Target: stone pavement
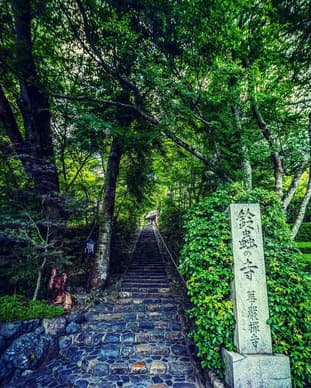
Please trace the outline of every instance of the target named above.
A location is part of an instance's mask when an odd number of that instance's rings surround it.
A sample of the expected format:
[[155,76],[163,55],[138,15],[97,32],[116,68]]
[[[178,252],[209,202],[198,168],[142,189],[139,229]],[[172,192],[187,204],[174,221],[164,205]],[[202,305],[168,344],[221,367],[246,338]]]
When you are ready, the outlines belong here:
[[162,260],[157,247],[155,238],[151,227],[144,227],[134,253],[132,262],[124,278],[121,290],[115,303],[105,303],[97,305],[85,314],[86,320],[79,333],[64,336],[60,342],[60,351],[58,357],[31,374],[7,386],[11,388],[26,387],[79,387],[114,388],[121,387],[144,388],[198,388],[210,386],[203,383],[197,363],[192,354],[194,350],[186,336],[182,320],[182,312],[176,293],[171,290]]

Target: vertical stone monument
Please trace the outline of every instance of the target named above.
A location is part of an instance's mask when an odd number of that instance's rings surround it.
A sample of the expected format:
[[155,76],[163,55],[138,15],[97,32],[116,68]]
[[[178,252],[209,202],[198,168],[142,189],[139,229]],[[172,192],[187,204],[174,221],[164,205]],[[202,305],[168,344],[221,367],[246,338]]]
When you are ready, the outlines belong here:
[[291,386],[289,358],[283,355],[272,354],[272,345],[270,328],[267,322],[269,315],[262,234],[259,204],[235,204],[230,206],[230,216],[232,236],[232,246],[234,261],[234,278],[232,291],[235,319],[236,323],[234,340],[238,353],[223,349],[223,355],[226,366],[226,383],[231,387],[240,388],[287,388]]

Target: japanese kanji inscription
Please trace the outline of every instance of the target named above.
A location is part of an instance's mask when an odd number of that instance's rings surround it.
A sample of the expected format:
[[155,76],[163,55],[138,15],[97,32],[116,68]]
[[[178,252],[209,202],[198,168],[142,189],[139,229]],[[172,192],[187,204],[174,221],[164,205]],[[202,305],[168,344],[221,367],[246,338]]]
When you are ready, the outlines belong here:
[[234,260],[234,280],[233,284],[234,306],[236,323],[235,342],[239,352],[251,354],[258,353],[272,353],[272,348],[270,326],[266,323],[269,317],[264,259],[260,212],[259,204],[235,204],[230,206],[230,213],[232,237],[232,245]]

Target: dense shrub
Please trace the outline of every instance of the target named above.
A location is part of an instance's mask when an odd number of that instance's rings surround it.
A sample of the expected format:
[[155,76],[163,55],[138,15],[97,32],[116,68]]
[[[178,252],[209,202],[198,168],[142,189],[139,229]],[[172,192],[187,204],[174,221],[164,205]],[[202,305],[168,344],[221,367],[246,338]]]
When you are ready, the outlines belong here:
[[63,308],[52,305],[48,305],[45,301],[27,301],[24,297],[20,295],[15,295],[11,296],[7,296],[9,295],[0,297],[0,322],[8,322],[18,320],[27,320],[41,318],[49,318],[57,316],[62,315],[64,312]]
[[307,241],[311,241],[311,222],[306,222],[308,223],[304,223],[301,225],[296,237],[296,241],[307,242]]
[[233,276],[231,270],[233,259],[230,247],[230,229],[227,210],[230,203],[260,203],[262,218],[270,316],[269,322],[271,327],[274,352],[286,354],[290,357],[293,382],[295,387],[303,387],[311,374],[310,366],[311,350],[307,343],[307,333],[310,333],[310,307],[309,302],[311,294],[309,278],[301,269],[297,255],[301,255],[290,238],[290,233],[278,197],[273,193],[263,190],[254,190],[247,194],[240,186],[234,185],[224,190],[220,190],[191,209],[186,216],[186,226],[185,244],[182,252],[180,269],[187,278],[188,291],[194,307],[189,311],[195,322],[196,326],[192,333],[193,340],[196,344],[204,366],[223,374],[224,366],[220,352],[221,348],[225,347],[229,350],[235,350],[233,342],[234,324],[233,308],[230,296],[230,284]]

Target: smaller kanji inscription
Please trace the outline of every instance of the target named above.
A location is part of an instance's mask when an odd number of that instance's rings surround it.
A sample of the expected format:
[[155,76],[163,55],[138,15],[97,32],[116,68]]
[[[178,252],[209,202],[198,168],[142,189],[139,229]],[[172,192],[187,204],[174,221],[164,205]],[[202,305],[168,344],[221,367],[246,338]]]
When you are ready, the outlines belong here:
[[249,291],[247,293],[247,299],[250,303],[254,303],[258,300],[257,299],[255,295],[255,291],[253,290]]
[[258,307],[252,304],[250,306],[249,304],[248,311],[248,319],[249,317],[250,321],[253,321],[258,320]]

